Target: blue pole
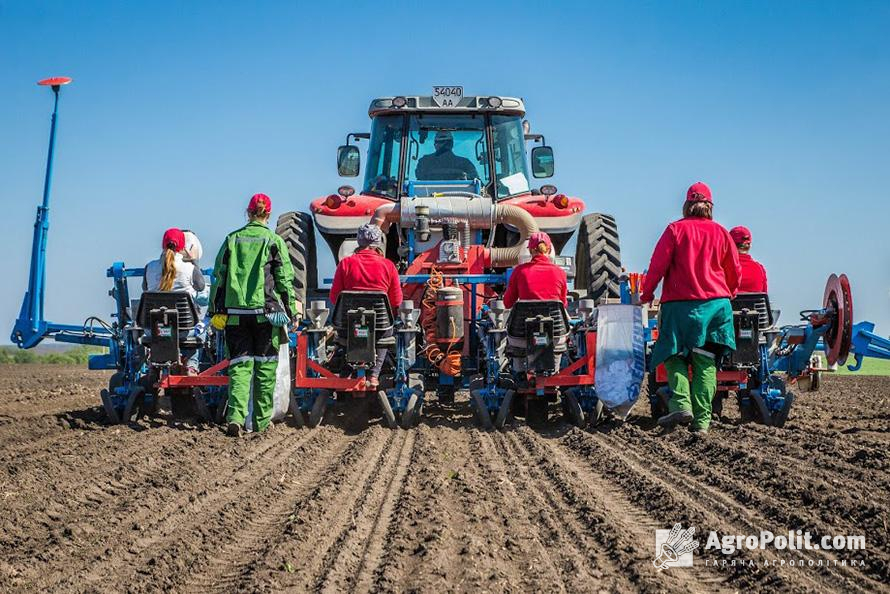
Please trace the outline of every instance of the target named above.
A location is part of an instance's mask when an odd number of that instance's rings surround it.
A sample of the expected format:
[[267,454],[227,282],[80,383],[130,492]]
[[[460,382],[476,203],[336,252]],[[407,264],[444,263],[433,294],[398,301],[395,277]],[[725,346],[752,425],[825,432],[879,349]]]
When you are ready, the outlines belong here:
[[34,243],[32,247],[32,258],[29,285],[31,324],[32,331],[37,332],[43,319],[44,290],[45,286],[45,263],[49,222],[49,202],[51,187],[59,96],[59,86],[53,86],[54,98],[54,106],[51,118],[51,127],[43,192],[42,205],[38,208],[37,219],[35,223]]
[[23,300],[22,307],[11,336],[13,342],[23,348],[30,348],[39,343],[49,329],[44,317],[45,265],[49,222],[49,208],[58,111],[60,87],[71,82],[71,78],[59,77],[41,81],[37,84],[44,86],[51,86],[54,96],[54,101],[42,201],[37,210],[32,246],[28,285],[28,290]]

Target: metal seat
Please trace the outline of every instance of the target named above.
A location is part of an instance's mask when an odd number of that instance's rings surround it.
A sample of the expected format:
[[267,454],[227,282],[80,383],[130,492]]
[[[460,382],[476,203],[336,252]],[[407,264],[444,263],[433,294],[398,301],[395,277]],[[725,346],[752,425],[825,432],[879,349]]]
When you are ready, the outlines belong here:
[[394,327],[394,318],[387,294],[383,292],[363,291],[342,291],[339,296],[333,312],[333,324],[337,331],[338,338],[342,342],[346,336],[346,315],[348,311],[362,309],[375,311],[375,328],[377,336],[377,343],[381,346],[395,346],[395,337],[382,337],[383,334],[391,332]]
[[143,329],[149,328],[150,324],[149,319],[150,312],[164,308],[177,311],[178,327],[180,331],[179,344],[185,348],[198,348],[204,345],[202,340],[192,335],[186,336],[198,322],[199,318],[198,310],[193,298],[189,293],[179,291],[159,292],[144,292],[141,297],[137,311],[136,322]]
[[775,322],[767,293],[739,293],[731,302],[731,307],[734,312],[740,312],[744,310],[756,311],[759,317],[758,322],[759,328],[762,332],[772,327]]
[[554,348],[556,352],[562,352],[566,350],[568,336],[570,327],[568,314],[562,302],[554,300],[521,300],[516,302],[511,309],[506,322],[507,329],[508,347],[512,353],[519,354],[525,351],[526,341],[526,320],[535,318],[539,316],[553,319]]

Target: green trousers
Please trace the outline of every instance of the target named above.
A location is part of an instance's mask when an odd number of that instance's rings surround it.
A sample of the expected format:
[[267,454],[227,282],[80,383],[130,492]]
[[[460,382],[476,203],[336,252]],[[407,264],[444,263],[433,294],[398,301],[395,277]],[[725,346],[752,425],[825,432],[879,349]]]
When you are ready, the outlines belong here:
[[[669,412],[675,412],[683,410],[691,411],[693,415],[693,428],[706,429],[710,426],[712,411],[712,401],[716,392],[717,384],[717,368],[715,358],[693,350],[689,359],[676,355],[667,358],[664,363],[668,376],[668,381],[672,394],[669,404]],[[689,372],[690,363],[692,368],[692,381],[690,387]]]
[[229,354],[229,365],[228,370],[229,380],[227,422],[243,425],[246,418],[252,389],[254,398],[253,415],[254,430],[258,432],[264,431],[269,425],[274,407],[274,394],[280,342],[280,328],[274,327],[262,316],[243,315],[230,317],[225,331],[226,346]]

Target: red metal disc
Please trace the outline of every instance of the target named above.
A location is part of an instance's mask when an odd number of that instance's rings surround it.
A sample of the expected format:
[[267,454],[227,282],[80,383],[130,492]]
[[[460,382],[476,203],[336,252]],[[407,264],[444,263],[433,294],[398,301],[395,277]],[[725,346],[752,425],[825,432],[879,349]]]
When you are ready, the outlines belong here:
[[68,84],[72,82],[72,79],[68,77],[52,77],[45,79],[41,80],[36,84],[43,86],[59,86]]
[[838,362],[841,365],[845,364],[851,349],[852,343],[853,311],[853,304],[852,293],[850,283],[848,278],[845,274],[841,274],[839,278],[845,312],[841,345]]
[[823,301],[823,309],[830,309],[834,311],[831,327],[826,332],[823,337],[828,365],[834,365],[838,363],[843,345],[844,336],[845,318],[847,311],[842,287],[839,279],[836,274],[831,274],[826,284]]

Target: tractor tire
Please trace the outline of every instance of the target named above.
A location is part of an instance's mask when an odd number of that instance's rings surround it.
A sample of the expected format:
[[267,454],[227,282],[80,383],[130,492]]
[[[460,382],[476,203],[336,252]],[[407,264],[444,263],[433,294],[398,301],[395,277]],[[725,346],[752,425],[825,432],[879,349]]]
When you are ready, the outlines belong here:
[[499,430],[503,430],[507,423],[511,420],[512,414],[513,402],[515,394],[515,390],[508,390],[505,394],[502,402],[498,410],[494,423],[495,428]]
[[312,407],[310,411],[307,425],[311,428],[317,427],[323,419],[326,411],[330,394],[327,390],[319,390]]
[[598,303],[607,298],[620,298],[620,289],[619,280],[622,273],[619,238],[617,226],[612,216],[597,213],[584,216],[580,225],[575,258],[576,274],[574,282],[575,291],[586,291],[586,297]]
[[382,417],[384,425],[391,429],[398,429],[398,424],[395,415],[385,391],[381,390],[376,393],[382,413]]
[[296,298],[304,308],[308,305],[306,296],[318,288],[317,265],[317,256],[314,225],[310,214],[299,212],[286,212],[279,217],[276,228],[276,232],[284,241],[287,247],[294,274],[294,286]]
[[114,425],[120,423],[118,414],[114,406],[112,397],[109,390],[103,389],[100,393],[101,399],[106,416],[109,423]]
[[580,428],[584,428],[586,421],[584,411],[583,411],[577,398],[573,392],[569,391],[563,396],[563,409],[567,421],[574,426]]

